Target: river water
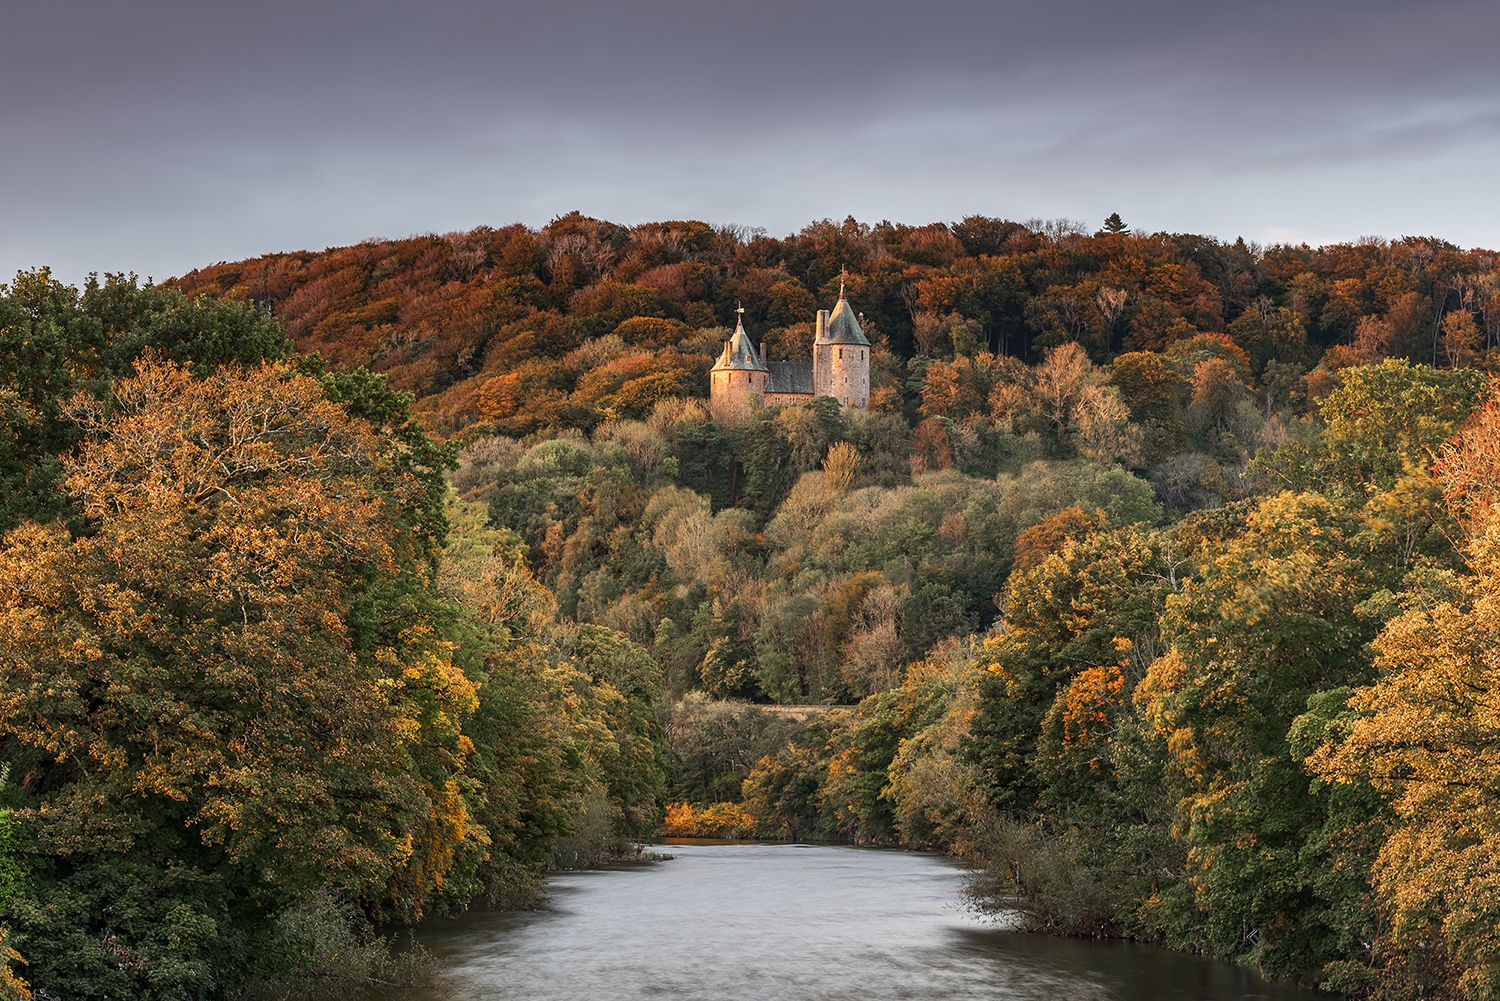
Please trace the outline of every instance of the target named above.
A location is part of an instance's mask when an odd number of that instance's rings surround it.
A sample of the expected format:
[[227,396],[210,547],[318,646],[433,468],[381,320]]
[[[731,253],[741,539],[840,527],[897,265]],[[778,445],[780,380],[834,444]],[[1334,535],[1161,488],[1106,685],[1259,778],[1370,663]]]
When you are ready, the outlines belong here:
[[670,861],[559,875],[549,879],[549,904],[534,912],[481,913],[426,925],[417,938],[444,962],[438,986],[412,995],[422,1001],[791,1001],[994,999],[998,1001],[1214,1001],[1329,997],[1266,982],[1249,970],[1129,943],[1064,940],[1001,930],[963,911],[960,900],[961,873],[939,856],[838,846],[676,843],[656,848],[676,856]]

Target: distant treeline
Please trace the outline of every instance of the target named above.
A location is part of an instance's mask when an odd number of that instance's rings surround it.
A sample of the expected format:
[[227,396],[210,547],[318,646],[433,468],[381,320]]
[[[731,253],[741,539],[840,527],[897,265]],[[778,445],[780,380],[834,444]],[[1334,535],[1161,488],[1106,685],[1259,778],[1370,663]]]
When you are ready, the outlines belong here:
[[752,338],[766,341],[772,357],[805,358],[815,310],[832,306],[845,266],[850,298],[879,348],[873,375],[875,409],[914,412],[922,375],[909,362],[989,353],[1035,363],[1052,347],[1076,341],[1097,365],[1129,352],[1163,352],[1202,333],[1226,335],[1243,351],[1255,377],[1269,360],[1330,370],[1392,356],[1436,366],[1470,364],[1500,343],[1500,302],[1493,251],[1464,251],[1437,238],[1324,246],[1261,246],[1188,234],[1134,234],[1115,216],[1095,234],[1069,221],[1019,223],[980,216],[922,226],[820,221],[780,240],[757,230],[687,221],[621,226],[574,213],[535,230],[519,225],[264,257],[200,269],[170,283],[190,295],[206,293],[254,302],[283,320],[299,352],[319,352],[332,363],[389,374],[391,388],[415,394],[415,412],[435,426],[454,430],[476,424],[514,437],[559,424],[587,431],[611,417],[644,418],[664,396],[706,394],[706,373],[741,303]]

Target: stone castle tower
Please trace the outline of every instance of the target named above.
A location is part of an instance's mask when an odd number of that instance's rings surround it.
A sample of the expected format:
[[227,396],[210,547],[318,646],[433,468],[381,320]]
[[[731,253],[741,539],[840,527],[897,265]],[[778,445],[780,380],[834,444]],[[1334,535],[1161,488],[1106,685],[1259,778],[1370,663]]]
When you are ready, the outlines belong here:
[[813,394],[833,396],[846,408],[868,410],[870,388],[869,367],[871,346],[846,298],[841,282],[840,297],[832,311],[819,310],[813,349]]
[[768,405],[803,403],[823,394],[834,398],[845,408],[867,411],[869,403],[871,347],[854,312],[848,302],[841,282],[839,299],[832,311],[820,310],[817,314],[812,363],[766,362],[764,343],[758,352],[743,328],[743,309],[732,338],[726,344],[710,375],[712,400],[753,397]]
[[764,345],[758,355],[743,327],[743,309],[733,335],[710,372],[711,398],[716,400],[734,395],[763,397],[767,390],[770,378],[770,371],[764,360]]

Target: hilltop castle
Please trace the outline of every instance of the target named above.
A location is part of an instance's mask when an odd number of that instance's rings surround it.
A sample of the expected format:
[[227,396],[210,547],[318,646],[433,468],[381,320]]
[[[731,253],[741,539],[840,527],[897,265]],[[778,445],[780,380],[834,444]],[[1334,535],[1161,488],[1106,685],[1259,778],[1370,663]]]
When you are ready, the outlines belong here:
[[871,346],[845,296],[841,282],[839,299],[832,311],[818,310],[811,363],[766,361],[764,341],[758,353],[743,328],[743,308],[735,330],[710,373],[712,401],[753,397],[768,405],[803,403],[823,395],[834,397],[844,408],[868,410],[870,386],[869,374]]

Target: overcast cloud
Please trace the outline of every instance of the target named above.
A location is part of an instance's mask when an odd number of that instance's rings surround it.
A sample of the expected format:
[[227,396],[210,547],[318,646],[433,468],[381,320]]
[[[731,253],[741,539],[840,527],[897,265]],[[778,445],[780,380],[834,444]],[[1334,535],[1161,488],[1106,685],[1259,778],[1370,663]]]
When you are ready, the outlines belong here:
[[743,223],[783,236],[822,216],[925,223],[977,213],[1018,219],[1067,216],[1095,226],[1112,210],[1138,229],[1317,243],[1375,235],[1433,234],[1466,246],[1500,247],[1500,201],[1493,192],[1500,145],[1500,4],[1386,2],[1145,2],[709,3],[674,0],[527,2],[267,2],[239,4],[58,0],[7,14],[0,64],[0,275],[45,264],[72,283],[91,271],[133,271],[161,279],[220,259],[521,221],[535,226],[573,209],[627,224],[672,217]]

